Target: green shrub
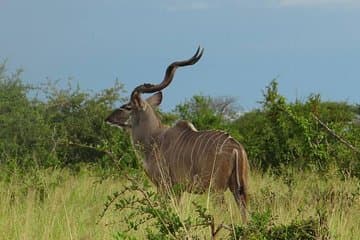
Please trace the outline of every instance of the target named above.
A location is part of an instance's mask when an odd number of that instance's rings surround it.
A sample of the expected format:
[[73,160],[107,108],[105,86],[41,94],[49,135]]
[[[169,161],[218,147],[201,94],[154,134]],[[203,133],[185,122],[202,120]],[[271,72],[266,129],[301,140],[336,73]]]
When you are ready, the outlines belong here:
[[21,71],[11,74],[7,74],[4,63],[0,67],[0,163],[13,169],[17,168],[25,170],[32,168],[39,168],[71,166],[81,163],[89,163],[104,167],[137,168],[138,164],[128,135],[125,131],[110,127],[103,121],[119,101],[123,100],[120,96],[123,90],[122,84],[116,82],[114,86],[94,94],[83,91],[78,87],[73,87],[70,81],[67,88],[59,88],[56,84],[51,82],[37,87],[25,84],[21,79]]
[[322,102],[319,95],[311,95],[306,102],[302,102],[288,103],[285,98],[278,93],[277,82],[273,81],[266,89],[262,103],[262,108],[246,113],[233,123],[233,127],[237,129],[242,138],[252,164],[258,168],[280,170],[289,166],[302,169],[309,168],[325,171],[332,166],[336,166],[349,173],[355,175],[359,173],[359,165],[360,127],[352,122],[356,117],[356,108],[346,103]]

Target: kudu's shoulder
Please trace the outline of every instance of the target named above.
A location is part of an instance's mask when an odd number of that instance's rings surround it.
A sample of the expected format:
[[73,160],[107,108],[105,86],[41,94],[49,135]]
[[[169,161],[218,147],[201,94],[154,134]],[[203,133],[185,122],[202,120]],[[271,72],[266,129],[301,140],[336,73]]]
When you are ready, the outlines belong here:
[[168,129],[173,133],[181,134],[185,136],[184,133],[188,132],[186,133],[192,134],[193,137],[207,136],[211,141],[212,138],[213,142],[215,139],[219,141],[221,141],[225,139],[231,139],[231,141],[236,141],[230,134],[224,131],[218,130],[204,130],[200,131],[196,129],[194,125],[190,122],[185,120],[179,120],[172,128]]
[[181,132],[187,131],[192,132],[196,132],[198,136],[199,135],[205,134],[216,135],[220,136],[221,135],[227,137],[232,137],[227,132],[220,130],[204,130],[200,131],[196,129],[194,125],[190,122],[185,120],[179,120],[171,129],[180,131]]
[[179,121],[172,127],[180,130],[186,130],[198,132],[198,131],[192,123],[188,121],[184,120],[181,120]]

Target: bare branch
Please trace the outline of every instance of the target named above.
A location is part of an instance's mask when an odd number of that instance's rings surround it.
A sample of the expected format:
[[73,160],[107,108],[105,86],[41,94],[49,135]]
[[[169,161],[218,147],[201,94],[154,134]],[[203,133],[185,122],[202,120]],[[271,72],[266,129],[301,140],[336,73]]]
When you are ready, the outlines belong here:
[[311,115],[328,133],[334,137],[339,141],[355,152],[359,153],[360,152],[357,148],[347,141],[335,133],[335,131],[331,129],[314,114],[312,112]]

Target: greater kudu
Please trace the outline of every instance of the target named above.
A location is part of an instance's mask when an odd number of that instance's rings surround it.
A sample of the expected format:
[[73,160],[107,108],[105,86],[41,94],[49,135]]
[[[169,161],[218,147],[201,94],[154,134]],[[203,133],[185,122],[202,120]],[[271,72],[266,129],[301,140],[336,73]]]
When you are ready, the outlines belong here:
[[[184,187],[186,191],[200,193],[210,189],[222,193],[229,187],[241,211],[242,219],[246,222],[246,208],[248,187],[247,183],[248,173],[248,162],[246,153],[241,144],[225,132],[215,130],[203,131],[197,131],[191,123],[186,121],[179,121],[172,128],[162,124],[160,119],[154,108],[160,104],[162,99],[161,90],[167,87],[171,82],[177,68],[194,64],[201,58],[203,51],[199,47],[193,57],[187,60],[174,62],[168,66],[164,79],[160,84],[145,84],[137,86],[131,94],[130,101],[114,111],[106,120],[108,123],[130,129],[134,145],[139,146],[145,157],[143,161],[145,170],[148,176],[160,190],[165,187],[171,187],[178,184]],[[145,100],[141,98],[141,93],[156,93]]]

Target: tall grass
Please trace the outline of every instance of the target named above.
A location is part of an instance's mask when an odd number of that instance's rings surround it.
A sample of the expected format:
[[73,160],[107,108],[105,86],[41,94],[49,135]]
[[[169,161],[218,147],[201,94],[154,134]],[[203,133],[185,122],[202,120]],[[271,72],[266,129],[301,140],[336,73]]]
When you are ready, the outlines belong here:
[[[0,239],[113,239],[116,233],[126,228],[121,212],[109,210],[100,221],[99,215],[108,196],[122,188],[127,180],[113,179],[109,178],[102,181],[89,170],[84,170],[77,174],[73,174],[67,170],[44,170],[36,172],[36,177],[31,175],[27,176],[13,175],[9,179],[0,181]],[[304,219],[310,216],[321,219],[326,222],[333,239],[357,239],[360,234],[360,185],[359,180],[340,176],[335,172],[320,176],[314,173],[307,173],[290,171],[282,176],[275,176],[269,173],[260,173],[253,171],[250,178],[250,212],[262,212],[270,210],[275,224],[287,224],[296,218]],[[227,192],[225,196],[225,203],[222,207],[213,200],[209,206],[209,213],[213,215],[216,223],[241,223],[241,217],[231,194]],[[179,205],[171,205],[182,219],[194,215],[195,208],[192,202],[197,202],[205,207],[207,202],[207,195],[186,194],[181,199]],[[143,238],[147,231],[141,227],[135,232],[129,232],[137,238]],[[200,235],[209,238],[208,229],[200,229]]]
[[91,172],[85,172],[75,175],[66,170],[57,170],[53,171],[37,172],[40,176],[38,180],[29,180],[29,183],[20,176],[15,176],[11,178],[9,182],[0,182],[0,239],[64,239],[111,239],[115,228],[98,225],[95,224],[107,195],[119,188],[121,186],[121,182],[109,179],[102,182],[98,182],[98,178],[92,176]]
[[321,218],[327,222],[329,230],[333,239],[359,239],[360,234],[360,230],[358,226],[360,226],[360,183],[359,179],[340,176],[336,171],[321,175],[313,173],[295,172],[289,171],[289,173],[280,177],[276,177],[268,174],[253,174],[251,187],[252,189],[252,211],[259,211],[269,208],[275,218],[275,222],[282,224],[289,222],[295,218],[305,218],[310,216]]

